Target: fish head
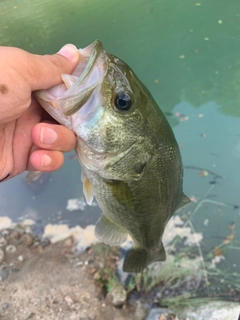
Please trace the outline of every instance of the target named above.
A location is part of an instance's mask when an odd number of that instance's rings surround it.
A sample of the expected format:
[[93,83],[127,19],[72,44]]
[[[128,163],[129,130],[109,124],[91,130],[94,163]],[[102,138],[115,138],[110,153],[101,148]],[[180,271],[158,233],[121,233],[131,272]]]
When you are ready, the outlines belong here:
[[99,40],[96,41],[84,49],[79,49],[80,61],[76,68],[71,75],[62,75],[63,83],[47,90],[40,90],[35,93],[38,100],[48,113],[60,123],[64,124],[75,132],[78,138],[85,142],[94,152],[113,154],[124,150],[136,142],[144,133],[144,128],[146,107],[148,98],[141,83],[137,78],[128,65],[113,55],[107,54]]

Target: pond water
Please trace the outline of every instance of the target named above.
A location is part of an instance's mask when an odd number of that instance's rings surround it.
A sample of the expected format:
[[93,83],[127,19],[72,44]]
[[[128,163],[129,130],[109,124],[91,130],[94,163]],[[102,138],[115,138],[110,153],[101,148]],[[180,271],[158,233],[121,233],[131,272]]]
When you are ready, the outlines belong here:
[[[203,234],[202,248],[203,257],[216,247],[222,247],[225,259],[220,264],[224,270],[240,272],[240,176],[239,171],[240,151],[240,0],[230,0],[226,2],[217,0],[196,2],[192,0],[147,0],[111,0],[73,1],[69,2],[61,0],[44,1],[18,0],[1,0],[0,5],[0,45],[16,46],[34,53],[40,54],[57,52],[64,43],[73,43],[78,47],[84,47],[99,38],[107,51],[116,55],[128,63],[151,92],[161,109],[165,112],[180,145],[185,169],[184,192],[195,201],[179,212],[183,218],[191,219],[191,224],[195,231]],[[80,167],[73,154],[66,154],[64,167],[56,173],[42,175],[40,183],[28,185],[22,175],[0,185],[0,216],[6,215],[16,221],[29,217],[36,221],[36,232],[41,232],[47,223],[65,222],[72,226],[78,224],[85,226],[96,222],[100,214],[98,206],[85,207],[81,210],[71,212],[66,209],[68,199],[83,197],[80,179]]]

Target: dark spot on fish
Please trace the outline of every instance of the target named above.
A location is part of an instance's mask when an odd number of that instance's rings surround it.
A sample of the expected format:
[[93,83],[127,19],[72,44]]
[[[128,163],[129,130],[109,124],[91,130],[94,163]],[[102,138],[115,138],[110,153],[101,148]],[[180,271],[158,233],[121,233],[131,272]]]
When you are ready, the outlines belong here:
[[239,205],[235,205],[234,204],[233,209],[239,209]]
[[2,84],[0,84],[0,93],[3,94],[7,94],[8,93],[8,89],[6,85]]
[[2,182],[7,179],[10,175],[10,172],[6,177],[1,180],[0,181],[1,182]]

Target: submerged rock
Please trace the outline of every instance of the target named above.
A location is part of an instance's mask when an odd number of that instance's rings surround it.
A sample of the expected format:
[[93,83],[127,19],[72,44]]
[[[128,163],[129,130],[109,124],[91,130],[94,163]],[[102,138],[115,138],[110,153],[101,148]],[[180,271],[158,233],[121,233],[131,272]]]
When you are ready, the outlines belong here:
[[[172,316],[172,312],[168,309],[164,308],[154,308],[150,310],[149,314],[146,319],[147,320],[157,320],[161,319],[162,320],[175,319],[177,320],[178,318],[174,316]],[[171,312],[171,318],[168,316]]]
[[186,318],[190,320],[204,320],[208,319],[215,320],[234,320],[234,319],[238,320],[240,315],[240,307],[239,303],[235,303],[224,301],[217,301],[219,302],[214,302],[206,304],[206,305],[194,308],[185,309],[185,310],[181,315]]

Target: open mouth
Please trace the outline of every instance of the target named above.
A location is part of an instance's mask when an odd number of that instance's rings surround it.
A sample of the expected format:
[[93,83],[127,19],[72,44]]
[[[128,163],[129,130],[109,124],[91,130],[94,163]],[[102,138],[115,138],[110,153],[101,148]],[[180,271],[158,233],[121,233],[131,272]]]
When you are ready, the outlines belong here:
[[80,60],[77,66],[71,75],[67,74],[62,75],[63,84],[51,88],[45,91],[40,91],[36,92],[37,97],[45,101],[51,102],[54,107],[61,110],[65,116],[70,116],[77,112],[81,108],[82,108],[89,99],[95,90],[102,82],[107,70],[107,64],[106,53],[103,49],[101,42],[97,40],[84,49],[79,49]]

